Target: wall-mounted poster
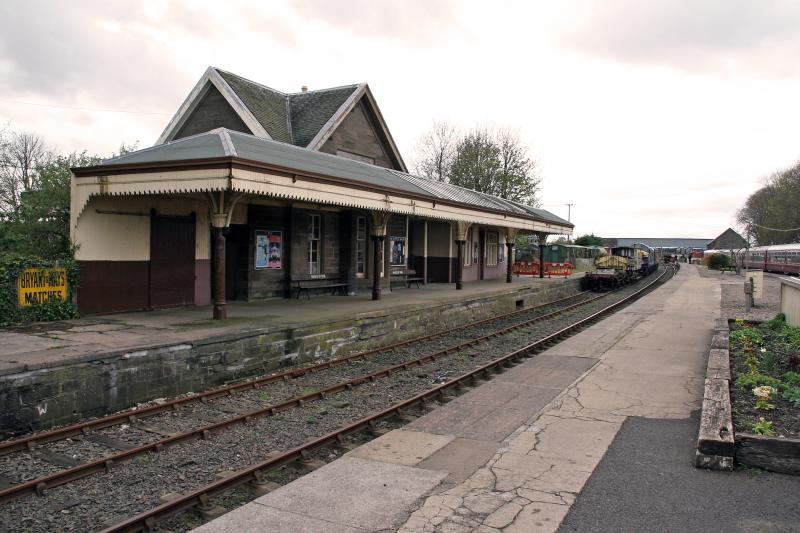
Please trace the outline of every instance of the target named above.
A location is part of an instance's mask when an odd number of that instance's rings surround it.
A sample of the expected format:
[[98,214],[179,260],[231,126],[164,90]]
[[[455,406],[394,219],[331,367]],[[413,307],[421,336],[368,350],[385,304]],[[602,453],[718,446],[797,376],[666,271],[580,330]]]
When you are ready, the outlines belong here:
[[258,269],[282,269],[282,231],[267,231],[257,230],[255,233],[256,241],[255,254],[255,268]]

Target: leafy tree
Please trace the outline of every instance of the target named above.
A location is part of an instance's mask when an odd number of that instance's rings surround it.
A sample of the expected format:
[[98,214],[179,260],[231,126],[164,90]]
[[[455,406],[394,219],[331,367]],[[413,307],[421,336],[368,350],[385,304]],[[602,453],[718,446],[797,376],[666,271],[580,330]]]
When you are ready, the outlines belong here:
[[[82,153],[74,153],[67,155],[57,155],[35,134],[11,132],[4,128],[0,133],[0,251],[20,255],[50,259],[72,257],[72,247],[69,234],[71,167],[96,165],[102,159]],[[130,145],[121,144],[117,156],[137,149],[137,143]]]
[[541,180],[539,176],[536,161],[530,156],[528,148],[522,142],[517,133],[504,129],[495,132],[486,128],[477,128],[460,135],[454,127],[445,122],[434,123],[433,129],[422,137],[418,144],[418,158],[414,170],[420,175],[433,180],[447,182],[517,202],[538,206],[538,194]]
[[603,246],[603,238],[595,235],[592,233],[582,235],[575,239],[574,244],[582,246]]
[[99,162],[100,158],[88,156],[84,153],[78,154],[74,153],[66,156],[56,156],[36,169],[37,187],[22,194],[17,215],[9,222],[6,233],[6,237],[13,250],[26,255],[48,258],[67,257],[72,255],[72,247],[70,239],[70,184],[72,167],[92,165]]
[[497,135],[495,141],[499,148],[501,168],[494,194],[499,197],[534,206],[539,204],[537,196],[541,182],[538,171],[536,161],[530,157],[528,149],[521,141],[517,133],[502,129]]
[[749,196],[744,205],[737,213],[738,222],[743,225],[751,237],[760,245],[780,244],[796,242],[800,241],[800,208],[800,161],[792,167],[774,173],[766,179],[765,185]]
[[449,178],[450,183],[478,191],[494,194],[502,168],[500,157],[500,150],[488,130],[477,129],[466,134],[458,143]]

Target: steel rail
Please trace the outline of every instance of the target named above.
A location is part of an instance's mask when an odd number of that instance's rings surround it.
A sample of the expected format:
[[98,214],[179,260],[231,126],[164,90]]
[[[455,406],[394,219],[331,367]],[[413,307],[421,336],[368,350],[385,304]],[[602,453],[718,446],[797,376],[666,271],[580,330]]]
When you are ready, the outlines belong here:
[[574,295],[524,309],[513,311],[493,317],[473,322],[456,328],[417,337],[396,343],[305,367],[290,369],[282,372],[219,387],[200,393],[141,408],[133,408],[100,418],[66,426],[43,432],[28,435],[15,439],[0,442],[0,456],[24,450],[30,450],[38,445],[65,439],[74,436],[86,434],[92,430],[100,429],[154,415],[191,403],[217,398],[239,391],[258,388],[269,383],[299,377],[316,371],[339,366],[353,360],[366,358],[378,354],[384,353],[416,343],[425,341],[514,316],[559,303],[585,294],[590,291],[583,291]]
[[280,403],[271,405],[228,418],[175,435],[144,444],[66,469],[0,490],[0,502],[16,498],[32,493],[43,495],[46,490],[98,473],[109,470],[116,464],[151,451],[159,451],[166,447],[190,440],[210,438],[211,434],[222,430],[235,424],[248,423],[257,417],[272,416],[279,412],[296,407],[303,407],[306,403],[324,399],[329,395],[389,376],[396,372],[425,364],[516,330],[553,318],[566,312],[593,302],[605,296],[601,295],[571,305],[492,332],[482,336],[448,347],[418,358],[404,361],[352,379],[340,382],[321,390],[295,397]]
[[[197,489],[105,529],[100,533],[123,533],[145,531],[152,531],[157,523],[190,508],[207,507],[211,498],[223,492],[247,483],[258,483],[264,480],[264,472],[307,457],[310,451],[326,446],[340,444],[347,435],[375,426],[376,422],[398,414],[402,415],[404,410],[437,397],[444,398],[447,389],[463,387],[466,382],[474,383],[481,375],[488,376],[493,369],[501,373],[504,366],[534,354],[587,326],[596,322],[618,308],[636,299],[665,276],[670,271],[666,270],[649,284],[630,295],[581,320],[524,347],[492,361],[445,383],[386,408],[320,437],[314,439],[263,462],[250,466],[216,482]],[[670,269],[674,275],[676,270]]]

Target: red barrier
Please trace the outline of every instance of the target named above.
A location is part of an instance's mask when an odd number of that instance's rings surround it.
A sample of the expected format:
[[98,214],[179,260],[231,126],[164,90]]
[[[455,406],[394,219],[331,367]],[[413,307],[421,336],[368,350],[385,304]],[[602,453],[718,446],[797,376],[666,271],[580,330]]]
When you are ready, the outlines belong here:
[[[572,274],[574,270],[574,266],[570,262],[562,263],[556,263],[546,262],[545,267],[544,274],[549,277],[556,276],[564,276],[565,278]],[[539,276],[539,262],[528,262],[516,261],[512,267],[512,272],[518,276],[522,275]]]

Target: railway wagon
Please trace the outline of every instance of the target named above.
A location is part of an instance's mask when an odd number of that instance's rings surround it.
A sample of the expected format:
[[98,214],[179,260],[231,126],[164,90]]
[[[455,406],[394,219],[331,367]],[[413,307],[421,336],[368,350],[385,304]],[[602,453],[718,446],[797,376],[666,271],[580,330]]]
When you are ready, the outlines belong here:
[[642,277],[647,276],[657,268],[657,261],[651,261],[651,257],[655,259],[655,251],[650,247],[641,243],[637,243],[632,246],[624,246],[616,247],[611,249],[612,255],[625,258],[628,264],[628,269],[634,272],[637,276]]
[[756,247],[737,253],[737,260],[744,266],[749,269],[756,269],[776,273],[800,275],[800,243]]
[[656,269],[658,264],[650,259],[656,257],[653,249],[641,244],[629,246],[612,247],[610,256],[601,257],[595,260],[595,270],[586,273],[584,287],[594,290],[603,289],[614,289],[648,275]]

